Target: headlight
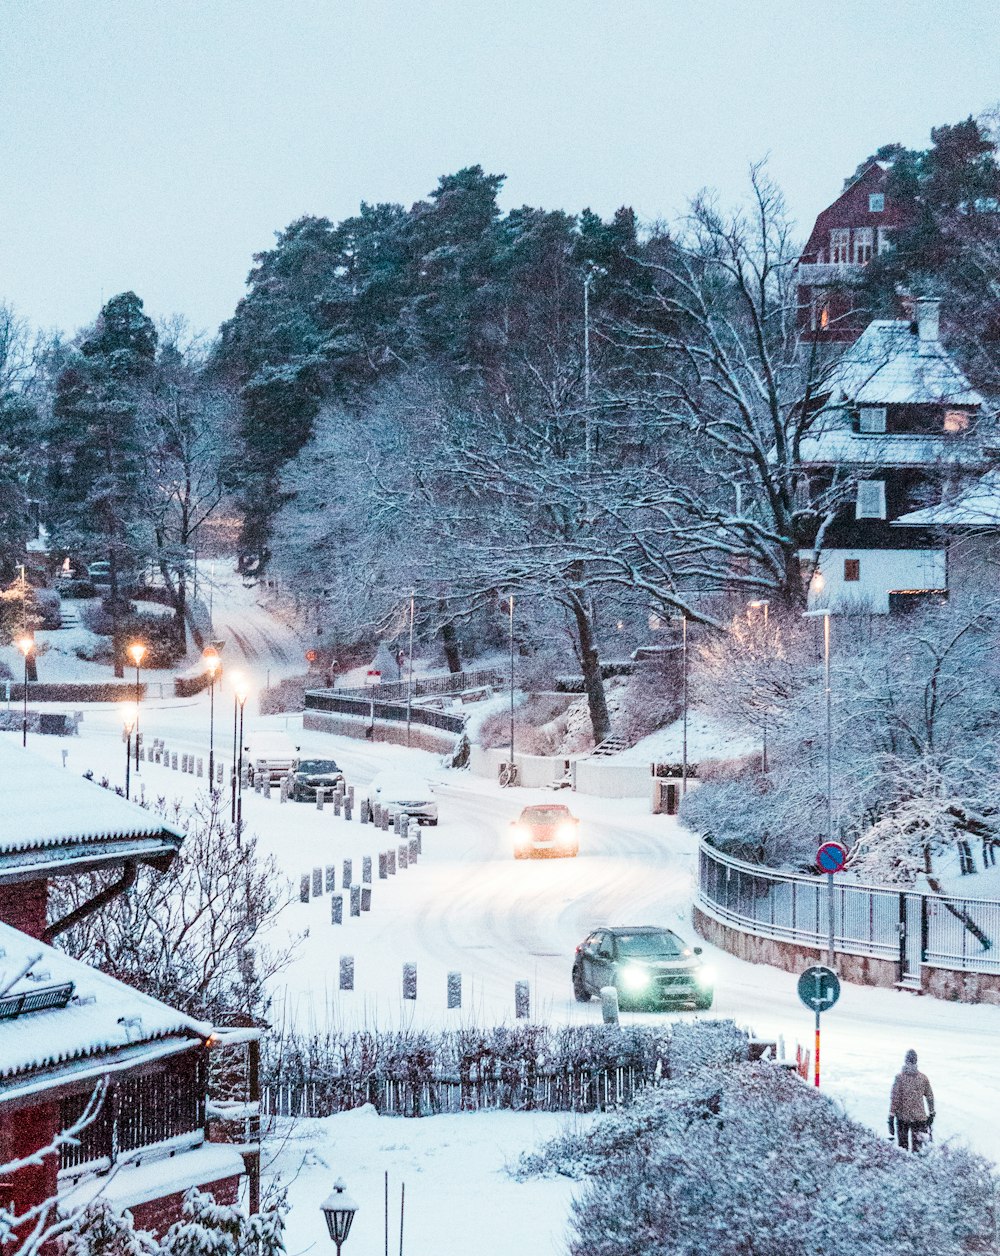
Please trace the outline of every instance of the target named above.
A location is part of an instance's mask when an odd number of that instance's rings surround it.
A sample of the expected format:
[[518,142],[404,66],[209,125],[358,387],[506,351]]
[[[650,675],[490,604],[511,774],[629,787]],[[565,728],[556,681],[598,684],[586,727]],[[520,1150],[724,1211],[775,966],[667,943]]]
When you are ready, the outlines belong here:
[[645,988],[649,985],[651,978],[648,970],[637,965],[631,965],[622,970],[622,982],[628,990],[640,990]]
[[572,841],[575,837],[575,826],[566,822],[558,827],[557,834],[558,839],[564,842]]
[[529,835],[526,829],[523,826],[517,825],[512,826],[512,837],[515,845],[522,845]]
[[694,975],[696,984],[704,989],[710,989],[714,987],[716,974],[714,969],[705,965],[703,965],[696,969]]

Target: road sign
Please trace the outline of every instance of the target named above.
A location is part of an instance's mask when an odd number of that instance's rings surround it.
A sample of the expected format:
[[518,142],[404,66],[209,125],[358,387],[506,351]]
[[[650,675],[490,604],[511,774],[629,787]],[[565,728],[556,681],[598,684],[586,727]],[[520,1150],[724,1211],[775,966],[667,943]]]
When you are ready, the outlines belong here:
[[824,872],[830,874],[842,871],[845,865],[848,853],[846,847],[835,841],[831,841],[822,844],[817,851],[816,862],[819,868]]
[[831,969],[821,965],[815,965],[804,971],[800,976],[797,987],[798,996],[807,1008],[817,1013],[830,1010],[840,998],[841,986],[837,974]]
[[310,663],[315,662],[318,656],[316,651],[314,649],[310,649],[305,652],[305,657],[306,661]]

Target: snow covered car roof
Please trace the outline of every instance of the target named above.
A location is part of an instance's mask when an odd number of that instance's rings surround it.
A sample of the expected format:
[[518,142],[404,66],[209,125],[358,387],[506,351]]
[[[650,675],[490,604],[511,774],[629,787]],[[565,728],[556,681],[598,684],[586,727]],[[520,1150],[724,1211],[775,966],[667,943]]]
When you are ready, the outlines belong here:
[[183,842],[183,831],[164,821],[161,817],[68,770],[59,768],[17,745],[0,738],[0,882],[21,881],[52,875],[70,862],[74,872],[127,859],[154,862],[171,859]]
[[[0,1100],[46,1088],[70,1077],[98,1076],[118,1066],[133,1066],[137,1061],[169,1055],[186,1049],[211,1034],[211,1026],[193,1019],[38,940],[0,922]],[[62,991],[62,1002],[46,1007],[46,995],[72,983],[72,992]],[[40,1010],[17,1010],[20,995],[33,996]]]

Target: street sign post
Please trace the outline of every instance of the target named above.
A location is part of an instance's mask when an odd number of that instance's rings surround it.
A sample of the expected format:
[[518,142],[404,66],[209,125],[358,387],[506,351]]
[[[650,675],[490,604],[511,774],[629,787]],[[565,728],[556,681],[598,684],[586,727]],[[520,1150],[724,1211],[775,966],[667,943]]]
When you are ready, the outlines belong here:
[[844,870],[848,853],[847,848],[837,841],[827,841],[819,846],[816,859],[817,866],[827,875],[828,903],[828,963],[832,965],[834,961],[835,937],[834,889],[833,882],[834,873]]
[[834,1006],[840,997],[841,985],[837,974],[830,968],[820,965],[814,965],[800,975],[797,985],[797,992],[801,1001],[815,1013],[814,1083],[817,1089],[820,1085],[820,1017],[822,1012],[829,1010]]

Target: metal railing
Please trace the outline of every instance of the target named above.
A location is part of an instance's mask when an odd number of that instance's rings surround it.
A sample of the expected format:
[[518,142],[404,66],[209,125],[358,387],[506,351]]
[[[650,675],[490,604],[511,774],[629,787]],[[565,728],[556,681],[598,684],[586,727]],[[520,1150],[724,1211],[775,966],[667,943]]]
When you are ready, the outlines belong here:
[[[972,972],[1000,974],[1000,901],[935,894],[917,890],[865,885],[837,878],[834,882],[834,939],[836,951],[898,962],[901,979],[918,973],[922,965]],[[700,842],[697,905],[719,921],[731,923],[748,932],[823,950],[828,945],[828,886],[825,878],[774,870],[734,859],[704,841]]]
[[[437,696],[455,696],[469,691],[489,688],[498,689],[507,683],[497,669],[484,669],[473,671],[464,671],[436,677],[414,677],[410,694],[413,701],[423,698]],[[406,701],[410,689],[407,679],[395,682],[384,683],[368,688],[346,688],[325,691],[345,697],[370,699],[373,690],[376,701]]]
[[[340,696],[340,691],[322,690],[318,691],[307,691],[305,695],[305,710],[370,718],[372,713],[371,699]],[[421,725],[459,734],[464,731],[466,720],[464,715],[447,713],[413,705],[410,710],[410,722],[415,725]],[[374,707],[375,722],[407,723],[407,704],[389,703],[376,700]]]

